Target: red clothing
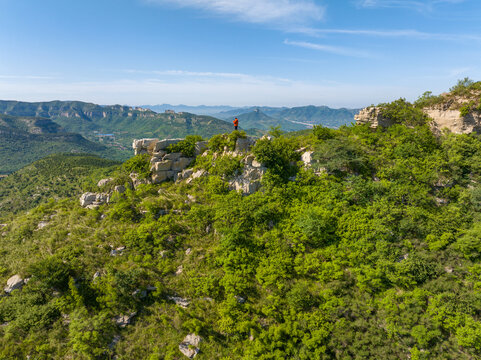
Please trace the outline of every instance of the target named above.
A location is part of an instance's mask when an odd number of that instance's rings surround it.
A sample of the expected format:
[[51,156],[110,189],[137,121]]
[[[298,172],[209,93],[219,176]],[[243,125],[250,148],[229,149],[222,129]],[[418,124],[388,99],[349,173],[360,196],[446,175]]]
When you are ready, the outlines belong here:
[[236,126],[237,127],[239,122],[237,118],[235,118],[233,122],[234,126]]

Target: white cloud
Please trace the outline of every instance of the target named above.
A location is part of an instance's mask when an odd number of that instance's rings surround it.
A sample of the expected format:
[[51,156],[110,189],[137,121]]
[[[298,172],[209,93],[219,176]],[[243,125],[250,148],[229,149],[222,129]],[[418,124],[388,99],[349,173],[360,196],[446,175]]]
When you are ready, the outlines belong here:
[[421,12],[433,11],[436,6],[442,4],[455,4],[464,2],[466,0],[426,0],[422,1],[404,0],[358,0],[358,6],[366,8],[377,8],[381,7],[388,8],[405,8],[410,9]]
[[144,0],[150,3],[163,4],[161,5],[169,4],[181,7],[187,7],[199,9],[207,12],[225,16],[229,19],[232,17],[237,20],[254,23],[263,23],[281,26],[288,24],[302,24],[323,19],[325,10],[323,6],[318,5],[312,0]]
[[371,55],[364,51],[348,48],[328,45],[318,44],[309,42],[301,41],[293,41],[285,40],[284,43],[285,44],[314,50],[331,53],[344,56],[355,57],[371,57]]

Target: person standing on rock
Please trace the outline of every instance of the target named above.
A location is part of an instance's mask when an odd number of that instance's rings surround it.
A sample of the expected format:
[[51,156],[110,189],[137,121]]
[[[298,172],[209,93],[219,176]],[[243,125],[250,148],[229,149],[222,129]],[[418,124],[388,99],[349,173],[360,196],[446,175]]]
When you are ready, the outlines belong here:
[[238,125],[239,121],[238,121],[237,117],[236,117],[233,122],[235,130],[238,130]]

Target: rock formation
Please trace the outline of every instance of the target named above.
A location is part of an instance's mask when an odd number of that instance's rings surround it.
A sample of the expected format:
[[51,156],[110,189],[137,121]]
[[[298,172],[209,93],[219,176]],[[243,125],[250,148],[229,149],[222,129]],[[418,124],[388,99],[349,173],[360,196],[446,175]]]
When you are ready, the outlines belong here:
[[24,284],[24,279],[19,275],[14,275],[7,280],[7,284],[4,290],[7,294],[9,294],[13,291],[22,288]]
[[180,344],[179,346],[179,350],[187,357],[191,359],[195,357],[199,352],[200,351],[198,347],[202,339],[201,337],[195,334],[188,334]]
[[383,118],[381,110],[379,107],[371,106],[361,110],[354,118],[357,125],[369,124],[373,128],[380,126],[387,127],[393,125],[393,123],[391,120],[384,117]]
[[[435,134],[440,134],[443,129],[447,129],[451,132],[457,134],[468,134],[474,132],[481,132],[481,112],[475,109],[475,105],[463,116],[461,112],[461,107],[471,104],[479,104],[480,92],[474,92],[464,96],[457,96],[451,93],[445,93],[440,95],[437,103],[423,108],[422,111],[432,119],[430,124],[431,128]],[[379,126],[386,127],[390,126],[395,123],[388,118],[383,117],[381,107],[371,106],[361,110],[355,117],[356,125],[369,124],[373,129]]]

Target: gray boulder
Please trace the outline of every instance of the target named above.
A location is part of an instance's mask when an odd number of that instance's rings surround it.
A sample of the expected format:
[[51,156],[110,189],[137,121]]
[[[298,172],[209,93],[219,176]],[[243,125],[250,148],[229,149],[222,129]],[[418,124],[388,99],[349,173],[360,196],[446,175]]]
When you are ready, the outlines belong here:
[[207,149],[208,145],[208,141],[200,141],[195,144],[195,155],[197,156],[201,154]]
[[112,180],[113,182],[113,178],[108,178],[104,179],[101,179],[97,184],[98,187],[102,187],[107,184],[111,182]]
[[172,166],[172,170],[177,171],[181,171],[188,167],[192,161],[194,159],[190,158],[181,157],[176,161],[174,162]]
[[245,137],[247,138],[238,138],[236,142],[235,151],[235,152],[239,153],[240,152],[245,152],[250,151],[253,145],[255,145],[255,141],[254,139],[250,137]]
[[176,139],[165,139],[161,140],[156,143],[154,148],[154,152],[159,152],[159,151],[167,149],[168,146],[175,144],[176,144],[184,139],[178,138]]
[[83,194],[82,194],[80,198],[80,205],[83,207],[85,207],[92,204],[96,201],[97,194],[95,193],[88,192]]
[[187,357],[191,359],[195,357],[199,352],[200,351],[198,347],[202,339],[201,337],[195,334],[188,334],[180,344],[179,346],[179,350]]
[[7,280],[7,284],[5,288],[4,286],[4,291],[8,294],[17,289],[21,289],[23,287],[24,281],[21,276],[17,274],[11,277]]

